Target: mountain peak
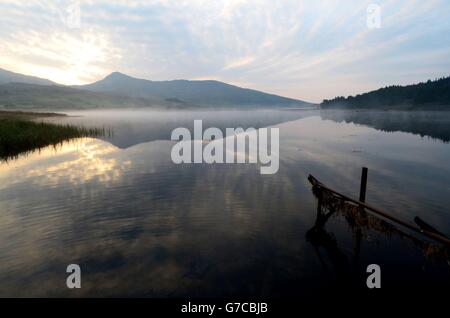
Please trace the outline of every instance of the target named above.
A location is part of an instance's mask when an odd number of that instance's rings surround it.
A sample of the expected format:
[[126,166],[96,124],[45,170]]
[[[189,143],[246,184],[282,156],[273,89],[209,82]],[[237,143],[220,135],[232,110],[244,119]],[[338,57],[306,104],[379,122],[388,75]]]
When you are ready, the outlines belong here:
[[123,73],[116,71],[115,71],[111,73],[105,77],[105,79],[112,78],[129,78],[131,77]]

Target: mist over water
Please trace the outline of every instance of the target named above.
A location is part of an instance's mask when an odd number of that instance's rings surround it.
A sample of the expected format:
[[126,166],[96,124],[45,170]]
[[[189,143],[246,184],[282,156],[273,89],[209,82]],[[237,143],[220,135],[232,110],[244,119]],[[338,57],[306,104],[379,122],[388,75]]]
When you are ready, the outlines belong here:
[[315,110],[306,111],[294,110],[267,110],[267,109],[239,111],[235,110],[193,111],[166,111],[133,109],[135,110],[96,110],[64,112],[70,117],[60,118],[48,118],[49,121],[60,123],[67,123],[92,127],[101,127],[112,128],[114,133],[114,137],[104,139],[121,148],[127,148],[136,144],[158,140],[170,140],[172,132],[175,128],[182,127],[188,128],[192,133],[194,125],[194,120],[202,119],[203,123],[203,128],[216,127],[221,129],[224,133],[226,128],[236,128],[240,127],[245,129],[252,127],[256,129],[273,125],[317,114]]
[[[365,230],[356,266],[353,262],[354,232],[344,217],[330,218],[325,230],[333,244],[313,241],[306,235],[316,222],[317,201],[306,178],[310,173],[329,186],[356,197],[362,165],[369,168],[367,201],[402,219],[409,220],[419,216],[446,234],[450,236],[450,146],[446,141],[445,125],[435,123],[449,119],[448,113],[382,112],[373,113],[297,111],[247,111],[175,112],[126,110],[70,112],[71,117],[46,120],[112,128],[115,135],[104,140],[88,138],[73,140],[56,149],[51,147],[0,165],[0,296],[106,296],[180,297],[249,296],[297,296],[340,287],[349,274],[355,279],[355,288],[365,288],[366,267],[373,262],[381,264],[383,271],[383,288],[433,288],[450,286],[449,264],[440,259],[431,258],[411,239],[370,229]],[[205,127],[278,127],[280,131],[280,166],[277,175],[260,175],[258,165],[173,164],[169,155],[174,142],[169,140],[172,129],[178,127],[193,128],[193,119],[202,119]],[[72,263],[81,265],[83,288],[69,291],[65,286],[66,266]],[[409,287],[404,281],[421,282]]]

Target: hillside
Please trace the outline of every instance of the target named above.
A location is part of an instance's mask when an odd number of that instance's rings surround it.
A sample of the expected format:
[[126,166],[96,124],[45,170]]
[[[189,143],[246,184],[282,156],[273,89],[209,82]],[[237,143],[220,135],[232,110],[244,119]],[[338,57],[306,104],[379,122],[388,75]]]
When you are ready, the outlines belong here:
[[208,80],[202,81],[179,80],[163,81],[153,81],[134,78],[118,72],[114,72],[98,82],[78,87],[83,89],[97,92],[112,93],[138,98],[152,99],[165,101],[170,100],[197,106],[206,107],[250,106],[273,107],[298,107],[309,106],[312,105],[303,101],[279,96],[250,89],[243,88],[217,81]]
[[446,109],[450,110],[450,76],[432,81],[428,80],[427,82],[405,86],[390,86],[366,93],[354,96],[344,97],[337,97],[331,100],[324,100],[320,105],[322,109],[336,108],[353,109],[416,109],[433,110]]
[[[9,83],[0,86],[0,107],[13,109],[18,108],[24,109],[41,108],[69,109],[110,108],[143,107],[158,106],[153,102],[148,100],[137,98],[133,98],[93,92],[68,87],[58,86],[49,86],[19,83]],[[172,104],[166,103],[163,107],[168,107]]]
[[39,85],[55,85],[57,84],[49,80],[31,76],[21,74],[8,71],[0,68],[0,85],[10,83],[23,83]]

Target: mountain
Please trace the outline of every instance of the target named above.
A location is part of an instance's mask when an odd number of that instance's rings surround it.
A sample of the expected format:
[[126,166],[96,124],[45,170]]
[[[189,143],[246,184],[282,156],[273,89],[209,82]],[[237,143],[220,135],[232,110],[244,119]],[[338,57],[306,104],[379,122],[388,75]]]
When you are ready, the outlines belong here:
[[185,108],[208,107],[215,108],[222,107],[226,108],[261,107],[267,108],[280,107],[302,107],[313,105],[302,101],[265,93],[255,90],[242,88],[217,81],[192,81],[186,80],[154,81],[139,79],[117,72],[112,73],[103,79],[88,85],[70,86],[60,85],[45,79],[24,75],[0,69],[0,107],[7,108],[56,108],[60,109],[69,108],[83,109],[92,108],[116,108],[141,107],[164,108]]
[[57,85],[57,84],[49,80],[31,76],[24,75],[5,70],[0,68],[0,85],[10,83],[22,83],[40,85]]
[[324,100],[320,106],[323,109],[337,108],[352,109],[420,109],[431,110],[450,109],[450,77],[439,79],[406,86],[390,86],[359,95],[346,97],[337,97],[331,100]]
[[78,87],[83,89],[97,92],[110,93],[137,98],[143,98],[158,102],[171,101],[197,106],[206,107],[227,107],[231,106],[236,107],[244,106],[263,107],[298,107],[311,106],[311,104],[303,101],[279,96],[262,92],[255,90],[243,88],[218,81],[209,80],[194,81],[190,80],[153,81],[135,78],[118,72],[114,72],[101,80],[91,84],[80,86]]

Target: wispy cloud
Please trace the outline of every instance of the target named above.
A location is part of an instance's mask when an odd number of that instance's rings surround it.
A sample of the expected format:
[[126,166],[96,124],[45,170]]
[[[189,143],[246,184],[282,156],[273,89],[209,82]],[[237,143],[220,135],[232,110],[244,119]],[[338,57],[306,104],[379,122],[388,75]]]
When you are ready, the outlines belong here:
[[[448,15],[450,4],[447,0],[413,1],[399,0],[359,1],[307,1],[291,0],[283,1],[243,0],[213,1],[205,0],[105,1],[81,0],[79,25],[71,25],[69,17],[78,1],[21,1],[5,0],[0,3],[2,18],[0,33],[0,67],[23,73],[44,77],[66,84],[78,84],[98,80],[112,71],[117,70],[139,77],[160,80],[179,78],[212,78],[284,95],[318,102],[325,98],[356,93],[394,83],[404,84],[445,75],[450,71],[450,25]],[[381,5],[381,29],[369,29],[366,24],[367,8],[372,2]]]

